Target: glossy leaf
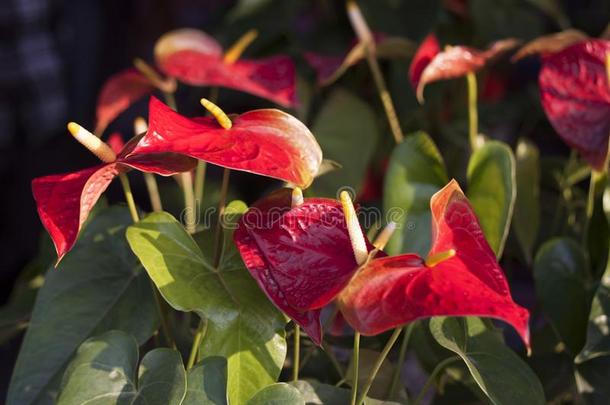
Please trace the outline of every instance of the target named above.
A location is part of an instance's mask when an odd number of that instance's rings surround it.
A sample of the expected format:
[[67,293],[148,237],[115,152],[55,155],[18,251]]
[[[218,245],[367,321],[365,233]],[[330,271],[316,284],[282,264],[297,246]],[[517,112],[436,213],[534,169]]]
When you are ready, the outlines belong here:
[[236,245],[246,266],[260,287],[274,304],[303,327],[306,332],[315,343],[320,344],[322,336],[318,310],[333,300],[349,281],[358,266],[354,257],[341,205],[337,200],[314,198],[308,198],[299,206],[292,208],[290,190],[284,189],[274,193],[253,205],[242,218],[234,235]]
[[297,105],[296,88],[296,73],[293,61],[288,56],[278,56],[257,60],[238,60],[232,63],[224,61],[222,48],[215,40],[203,32],[193,29],[179,29],[165,34],[160,38],[155,46],[155,58],[160,69],[166,74],[190,85],[203,86],[218,86],[230,88],[252,94],[272,101],[286,107],[293,107]]
[[138,100],[154,91],[155,87],[145,76],[136,69],[131,68],[122,71],[110,77],[104,84],[98,96],[96,108],[96,127],[95,132],[100,135],[107,126],[123,112]]
[[80,344],[89,337],[113,329],[118,329],[133,335],[140,345],[149,339],[157,328],[158,321],[156,315],[155,303],[147,276],[122,237],[126,224],[132,223],[128,210],[115,207],[103,210],[84,227],[81,237],[70,255],[56,269],[50,269],[37,297],[29,327],[24,338],[13,374],[7,400],[8,404],[20,405],[53,403],[61,376],[66,365]]
[[182,405],[227,405],[227,360],[222,357],[218,357],[208,356],[188,371],[186,395]]
[[312,130],[325,153],[325,158],[332,159],[341,165],[340,169],[322,176],[316,180],[312,188],[315,196],[337,197],[340,189],[350,187],[358,194],[362,188],[362,183],[378,141],[380,132],[375,113],[368,104],[351,93],[341,89],[337,89],[330,94],[313,122]]
[[490,331],[486,329],[483,321],[477,318],[470,318],[460,319],[443,317],[430,320],[430,329],[437,342],[444,347],[460,356],[467,366],[472,376],[480,388],[493,404],[545,404],[544,391],[536,375],[524,362]]
[[585,341],[585,333],[589,308],[589,296],[586,283],[587,271],[588,266],[585,254],[580,245],[570,239],[564,238],[562,239],[553,239],[545,243],[538,251],[534,265],[534,276],[538,298],[554,329],[570,351],[574,355],[580,351]]
[[176,350],[161,348],[150,351],[143,358],[138,369],[138,345],[134,338],[124,332],[110,331],[86,341],[81,345],[65,373],[57,405],[93,403],[102,404],[181,405],[186,392],[186,375],[180,354]]
[[485,238],[472,208],[456,182],[452,181],[433,196],[431,202],[433,239],[429,257],[453,250],[455,255],[446,257],[438,262],[427,265],[419,255],[411,254],[374,259],[357,272],[351,281],[338,297],[340,308],[348,323],[363,335],[374,335],[421,318],[443,315],[461,316],[476,315],[500,319],[512,325],[520,335],[525,344],[529,345],[528,311],[513,302],[505,276]]
[[304,188],[310,185],[322,162],[322,153],[315,139],[306,126],[293,116],[275,109],[255,110],[232,118],[232,129],[223,129],[212,116],[190,119],[180,115],[153,97],[150,102],[149,111],[149,131],[133,150],[133,155],[166,152],[179,153],[224,167],[271,177],[290,182]]
[[[309,381],[299,380],[299,381],[289,383],[298,389],[301,393],[307,405],[343,405],[349,403],[350,399],[350,390],[341,388],[331,385],[324,384],[314,381]],[[397,405],[397,402],[385,401],[377,400],[368,397],[364,399],[363,405]]]
[[301,405],[305,405],[305,401],[299,391],[291,385],[284,383],[277,383],[266,387],[260,391],[252,398],[247,403],[247,405],[283,405],[288,404]]
[[430,228],[431,218],[429,202],[432,195],[442,188],[448,181],[443,160],[433,141],[426,133],[418,132],[407,137],[404,142],[396,146],[391,156],[385,178],[384,189],[384,211],[389,220],[396,222],[398,226],[386,247],[385,252],[391,255],[402,253],[411,252],[424,255],[429,251],[432,237]]
[[498,258],[501,257],[506,239],[510,228],[517,193],[515,159],[512,150],[504,143],[497,141],[490,141],[473,153],[470,159],[467,172],[468,182],[468,197],[480,222],[486,239]]
[[602,170],[608,147],[608,139],[610,132],[610,84],[607,77],[606,66],[606,57],[610,50],[610,41],[592,39],[588,41],[577,43],[557,53],[544,57],[539,79],[541,102],[548,119],[562,139],[581,154],[584,159],[595,169]]
[[516,199],[514,209],[514,216],[513,225],[516,236],[528,262],[531,262],[533,249],[536,242],[540,224],[540,170],[539,153],[538,148],[528,140],[522,139],[517,143],[516,154]]
[[262,294],[241,263],[236,265],[225,250],[218,269],[213,268],[196,243],[177,220],[169,214],[163,212],[151,214],[127,230],[127,240],[167,302],[176,309],[184,312],[194,311],[208,322],[201,350],[203,357],[218,356],[227,358],[228,381],[227,388],[229,402],[243,403],[261,389],[277,380],[286,354],[286,344],[284,338],[285,319]]
[[[430,61],[422,70],[417,82],[416,91],[418,99],[422,102],[424,88],[427,84],[442,80],[452,79],[465,76],[469,73],[476,72],[484,67],[491,61],[499,57],[517,46],[519,41],[511,38],[495,42],[483,51],[463,46],[452,46],[435,55]],[[418,74],[414,73],[412,77],[416,78]],[[413,68],[416,73],[418,68]],[[417,61],[421,65],[425,59],[421,62]],[[416,82],[413,78],[411,82]]]
[[529,42],[520,48],[510,60],[514,62],[531,55],[542,54],[544,55],[556,53],[576,43],[584,41],[588,39],[588,35],[576,29],[570,29],[563,31],[543,36],[535,39]]

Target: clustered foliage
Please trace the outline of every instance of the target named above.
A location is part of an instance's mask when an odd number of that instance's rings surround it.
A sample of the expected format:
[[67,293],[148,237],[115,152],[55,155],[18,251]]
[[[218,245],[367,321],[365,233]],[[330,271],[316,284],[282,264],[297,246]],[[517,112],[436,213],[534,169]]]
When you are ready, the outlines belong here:
[[[241,57],[258,33],[250,30],[227,49],[201,30],[181,29],[164,34],[154,46],[154,66],[137,58],[134,66],[109,78],[100,92],[94,133],[73,122],[67,130],[103,162],[95,167],[35,179],[31,185],[40,218],[55,246],[56,264],[44,274],[36,263],[25,275],[6,311],[18,319],[23,306],[33,305],[8,394],[8,404],[146,403],[151,404],[321,404],[472,403],[517,404],[606,402],[609,394],[604,379],[610,372],[610,266],[606,265],[610,235],[610,188],[607,177],[610,124],[610,41],[571,29],[525,42],[510,37],[481,48],[445,44],[432,32],[417,46],[407,39],[369,30],[366,16],[354,1],[348,1],[346,14],[357,38],[341,56],[305,51],[303,58],[317,78],[306,84],[288,55],[251,59]],[[507,62],[509,52],[514,64],[523,59],[540,59],[539,102],[554,130],[573,151],[568,160],[545,156],[526,137],[511,145],[479,133],[477,74],[489,81],[495,64]],[[469,118],[454,132],[453,149],[422,131],[408,133],[394,102],[406,93],[423,105],[412,110],[439,115],[449,127],[454,107]],[[231,179],[237,171],[278,180],[252,204],[229,199]],[[290,111],[271,108],[227,115],[217,101],[226,88],[259,97]],[[144,96],[149,98],[147,119],[138,118],[127,143],[119,133],[105,134],[115,120]],[[179,87],[210,87],[198,118],[181,115],[174,97]],[[411,67],[401,70],[406,88],[388,92],[385,64],[407,61]],[[365,72],[364,86],[376,96],[367,103],[345,88],[352,70]],[[151,213],[137,208],[129,181],[139,177],[142,172],[150,199]],[[116,177],[120,179],[127,205],[108,205],[101,196]],[[207,166],[222,167],[222,184],[205,183]],[[180,210],[164,207],[176,189],[183,193]],[[322,102],[311,127],[306,124],[316,97]],[[588,193],[581,192],[581,182],[590,177]],[[528,301],[534,281],[536,303]],[[209,207],[217,207],[208,223]]]

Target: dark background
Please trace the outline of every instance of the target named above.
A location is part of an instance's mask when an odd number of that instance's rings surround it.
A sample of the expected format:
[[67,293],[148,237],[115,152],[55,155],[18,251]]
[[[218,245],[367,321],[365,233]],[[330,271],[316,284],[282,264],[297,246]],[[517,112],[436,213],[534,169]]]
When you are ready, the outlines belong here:
[[[300,75],[313,82],[313,73],[303,63],[302,50],[313,50],[339,54],[347,49],[353,35],[345,15],[343,2],[327,0],[264,0],[245,2],[230,0],[2,0],[0,7],[0,179],[2,190],[0,201],[0,305],[7,301],[17,275],[37,254],[42,230],[31,194],[30,183],[34,177],[80,169],[96,163],[96,159],[74,141],[65,128],[67,121],[75,121],[90,129],[94,128],[94,109],[99,88],[107,77],[129,66],[135,56],[151,62],[154,42],[163,32],[182,27],[197,27],[213,35],[226,47],[250,28],[258,28],[260,36],[247,52],[250,57],[286,52],[297,60]],[[543,0],[368,0],[360,3],[373,29],[419,42],[430,30],[435,30],[445,43],[463,43],[481,47],[496,39],[512,36],[527,40],[571,25],[597,37],[610,21],[610,0],[560,0],[556,2]],[[502,100],[496,100],[493,84],[482,85],[482,92],[490,95],[480,106],[485,132],[511,143],[524,132],[540,146],[543,154],[567,154],[567,149],[557,138],[545,120],[536,99],[536,81],[538,62],[534,57],[509,69],[498,67],[498,74],[502,82]],[[422,122],[421,114],[413,113],[417,105],[406,80],[408,61],[390,66],[384,65],[405,132],[425,127],[439,138],[450,136],[450,131],[432,122]],[[0,399],[4,397],[19,342],[18,336],[0,350]],[[234,111],[270,105],[259,99],[243,95],[236,99],[233,92],[222,90],[221,103]],[[208,93],[202,89],[189,90],[181,87],[178,94],[178,103],[186,114],[197,112],[197,98]],[[142,100],[110,127],[129,135],[133,117],[145,114],[146,101]],[[242,190],[246,199],[254,199],[252,177],[237,177],[237,182],[248,183]],[[355,69],[345,80],[357,82],[367,75],[366,69]],[[111,201],[121,201],[121,192],[114,184],[107,195]],[[136,196],[143,195],[143,185],[136,182]],[[556,3],[564,13],[557,14],[551,5]],[[364,96],[374,100],[375,94],[364,91]],[[321,91],[315,97],[324,98]]]

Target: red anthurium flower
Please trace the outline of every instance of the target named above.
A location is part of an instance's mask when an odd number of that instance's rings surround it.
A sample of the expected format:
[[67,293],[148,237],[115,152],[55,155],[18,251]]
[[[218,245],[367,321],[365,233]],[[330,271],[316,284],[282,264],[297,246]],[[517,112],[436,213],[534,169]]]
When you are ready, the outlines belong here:
[[434,34],[429,34],[420,45],[416,52],[409,68],[409,79],[414,89],[417,89],[423,70],[429,65],[431,61],[440,51],[440,45],[437,38]]
[[455,46],[447,47],[444,51],[433,54],[435,47],[435,40],[430,37],[428,37],[421,47],[412,63],[410,71],[411,82],[416,89],[418,99],[423,102],[423,89],[429,83],[437,81],[461,77],[481,69],[486,66],[489,62],[517,46],[519,42],[515,39],[507,39],[495,42],[486,50],[482,51],[477,49],[463,46]]
[[304,188],[310,185],[322,162],[322,152],[314,137],[305,125],[291,115],[275,109],[264,109],[251,111],[235,117],[228,121],[231,125],[225,130],[214,117],[187,118],[175,112],[157,99],[152,96],[149,107],[149,130],[132,152],[138,154],[148,153],[171,152],[183,154],[221,166],[232,169],[250,172],[283,180]]
[[518,331],[525,343],[529,346],[528,311],[513,302],[506,279],[482,233],[479,223],[468,201],[456,182],[452,181],[431,198],[433,241],[432,247],[426,260],[413,253],[371,260],[360,269],[338,298],[341,311],[349,324],[364,335],[374,335],[421,318],[436,316],[481,316],[497,318],[509,323]]
[[[131,153],[138,139],[128,142],[118,153],[95,136],[76,124],[70,123],[69,129],[77,139],[95,153],[104,163],[94,167],[74,172],[35,178],[32,183],[32,189],[41,221],[49,233],[54,243],[59,262],[75,243],[78,233],[94,205],[113,179],[119,174],[134,169],[166,176],[193,169],[196,165],[196,160],[185,156],[169,153],[141,155]],[[123,142],[116,139],[116,134],[112,139],[111,143],[114,148],[120,147]]]
[[[364,45],[355,39],[350,46],[349,50],[345,54],[338,56],[330,56],[312,52],[305,52],[304,57],[308,64],[316,71],[318,84],[322,86],[329,85],[343,75],[348,68],[355,65],[366,58]],[[381,33],[373,33],[373,37],[375,44],[375,54],[380,59],[393,59],[410,56],[413,46],[412,42],[403,38],[397,37],[391,37]]]
[[267,99],[287,107],[293,107],[297,105],[296,91],[296,76],[294,62],[288,56],[279,56],[258,60],[234,60],[231,53],[224,54],[220,45],[211,37],[201,31],[193,29],[181,29],[164,34],[158,41],[155,47],[155,57],[158,67],[166,74],[190,85],[205,86],[217,86],[226,87],[245,92]]
[[[322,337],[319,315],[320,309],[334,299],[349,281],[358,266],[354,256],[341,203],[335,200],[320,198],[307,198],[301,203],[294,206],[289,190],[284,189],[276,192],[252,206],[242,217],[234,234],[234,240],[247,267],[261,288],[275,305],[299,324],[316,344],[320,344]],[[367,249],[372,250],[370,243]]]
[[595,39],[575,44],[557,53],[544,56],[539,81],[542,105],[549,120],[562,139],[572,147],[579,151],[583,158],[596,170],[603,170],[608,148],[608,138],[610,134],[610,84],[608,80],[606,68],[606,59],[610,52],[610,41]]

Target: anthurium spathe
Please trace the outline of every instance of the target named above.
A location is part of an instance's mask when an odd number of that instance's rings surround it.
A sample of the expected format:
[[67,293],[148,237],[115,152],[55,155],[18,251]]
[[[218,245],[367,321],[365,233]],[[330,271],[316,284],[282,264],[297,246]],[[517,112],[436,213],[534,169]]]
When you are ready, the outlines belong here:
[[293,107],[297,105],[296,88],[296,74],[294,63],[289,57],[281,55],[259,60],[236,60],[243,50],[239,43],[232,49],[224,53],[222,48],[216,40],[203,32],[195,29],[179,29],[165,34],[156,43],[154,52],[157,65],[164,73],[187,84],[199,86],[217,86],[230,88],[252,94],[272,101],[286,107]]
[[304,188],[310,185],[322,162],[322,152],[314,137],[304,124],[294,117],[277,109],[264,109],[252,111],[230,118],[230,127],[224,128],[215,117],[201,117],[190,119],[177,113],[157,99],[152,96],[149,107],[149,128],[147,133],[133,150],[133,154],[172,152],[186,155],[227,168],[249,172],[286,181]]
[[486,241],[473,210],[456,181],[453,180],[431,198],[433,241],[427,260],[413,253],[373,259],[362,267],[338,297],[339,306],[347,322],[356,330],[365,335],[374,335],[421,318],[436,316],[482,316],[500,319],[512,325],[529,347],[528,311],[513,302],[506,279],[496,260],[493,252]]
[[591,39],[568,47],[557,53],[543,56],[543,63],[539,78],[539,85],[542,105],[549,120],[562,139],[581,154],[584,159],[595,169],[602,171],[608,150],[608,138],[610,134],[610,85],[607,72],[607,57],[610,53],[610,40]]
[[121,173],[134,169],[166,176],[193,169],[196,164],[195,160],[186,156],[169,153],[163,153],[142,155],[131,153],[138,139],[136,138],[125,145],[115,135],[109,140],[110,146],[77,124],[71,122],[68,127],[73,136],[101,159],[103,164],[74,172],[40,177],[32,180],[32,189],[40,219],[52,238],[58,257],[58,263],[75,243],[78,233],[98,199],[115,177]]
[[[353,253],[350,238],[341,204],[337,200],[322,198],[305,198],[302,203],[293,204],[290,191],[285,188],[274,193],[255,204],[243,215],[234,234],[234,239],[246,266],[261,288],[275,305],[302,327],[314,342],[320,345],[322,334],[320,323],[320,309],[334,299],[350,280],[358,265]],[[372,246],[367,243],[367,249],[372,251]]]
[[428,36],[417,51],[411,65],[409,74],[411,83],[416,90],[418,100],[423,103],[423,92],[426,85],[432,82],[462,77],[478,71],[494,60],[518,45],[519,41],[511,38],[493,42],[485,51],[465,46],[448,46],[441,52],[437,39],[433,36]]

